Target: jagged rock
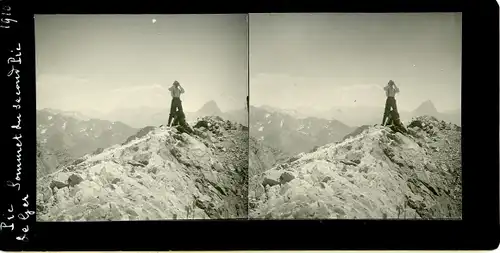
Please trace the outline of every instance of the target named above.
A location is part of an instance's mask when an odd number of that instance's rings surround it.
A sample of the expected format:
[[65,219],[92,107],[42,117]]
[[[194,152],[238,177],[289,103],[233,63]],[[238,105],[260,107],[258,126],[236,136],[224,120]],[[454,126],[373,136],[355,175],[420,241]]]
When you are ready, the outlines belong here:
[[80,183],[84,180],[81,176],[76,174],[72,174],[68,179],[68,185],[72,187]]
[[280,177],[280,182],[281,184],[285,184],[285,183],[289,182],[295,178],[295,176],[291,173],[286,171],[282,173]]
[[143,153],[137,154],[133,156],[133,160],[137,162],[143,166],[144,166],[148,165],[151,155],[148,151],[148,153]]
[[104,149],[103,148],[99,148],[97,149],[91,154],[96,155],[102,153]]
[[54,187],[58,189],[68,186],[68,182],[69,174],[62,172],[57,174],[53,177],[53,178],[50,185],[50,188],[54,188]]
[[136,139],[141,138],[145,136],[149,133],[155,129],[155,127],[151,126],[147,126],[138,131],[135,135],[130,136],[123,144],[126,144]]
[[151,167],[148,169],[148,173],[151,173],[156,174],[158,172],[158,168],[156,167]]
[[143,164],[148,162],[145,161],[141,162],[131,160],[127,162],[129,163],[128,164],[132,165],[133,166],[143,167],[147,164]]
[[267,173],[263,180],[262,184],[265,188],[266,185],[272,186],[280,184],[280,180],[281,172],[279,171],[272,171],[268,173]]

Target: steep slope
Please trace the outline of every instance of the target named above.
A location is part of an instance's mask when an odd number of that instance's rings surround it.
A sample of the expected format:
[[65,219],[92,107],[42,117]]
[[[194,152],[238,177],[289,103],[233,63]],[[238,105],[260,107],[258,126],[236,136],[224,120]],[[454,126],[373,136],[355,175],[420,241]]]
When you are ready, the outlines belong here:
[[37,139],[40,144],[48,149],[67,153],[74,157],[78,157],[89,153],[99,148],[105,148],[122,142],[131,135],[138,131],[120,122],[113,122],[97,119],[86,119],[82,120],[68,115],[73,115],[73,113],[67,113],[51,110],[41,110],[36,113],[37,127]]
[[36,159],[36,172],[37,178],[42,177],[55,171],[61,166],[65,165],[74,160],[74,158],[66,152],[62,151],[51,150],[51,149],[44,146],[37,141],[36,146],[36,150],[37,154]]
[[461,218],[461,169],[460,142],[461,138],[460,127],[429,117],[419,117],[408,125],[409,135],[394,132],[386,127],[370,127],[362,132],[339,143],[326,145],[311,153],[302,153],[264,173],[250,178],[249,203],[249,216],[253,218],[284,219],[335,218],[353,219],[358,218],[393,219],[416,218],[430,219],[451,218]]
[[311,150],[314,147],[341,140],[347,134],[355,129],[336,120],[329,120],[311,117],[298,119],[286,114],[278,112],[271,112],[261,108],[251,107],[250,114],[250,134],[257,139],[266,143],[266,144],[281,150],[291,155]]
[[358,135],[365,131],[365,130],[370,128],[370,125],[364,125],[362,126],[361,126],[357,128],[352,132],[343,137],[342,140],[343,141],[350,138]]
[[103,150],[97,154],[87,155],[58,171],[37,181],[37,219],[41,221],[59,221],[134,220],[232,218],[247,218],[248,129],[240,125],[225,121],[217,117],[207,117],[196,122],[193,135],[181,133],[175,128],[163,127],[159,128],[149,127],[139,132],[122,145],[117,145]]

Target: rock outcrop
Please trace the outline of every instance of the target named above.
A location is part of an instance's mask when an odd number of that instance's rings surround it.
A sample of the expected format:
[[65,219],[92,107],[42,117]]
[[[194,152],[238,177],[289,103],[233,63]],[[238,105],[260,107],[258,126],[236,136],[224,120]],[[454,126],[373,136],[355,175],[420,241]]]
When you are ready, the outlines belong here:
[[39,179],[37,185],[37,220],[42,221],[154,220],[175,219],[206,219],[247,218],[248,160],[248,129],[240,125],[214,117],[205,117],[198,122],[193,134],[181,133],[176,128],[164,127],[153,128],[148,126],[122,144],[101,150],[95,154],[87,155],[66,166],[61,170]]
[[310,153],[302,153],[250,179],[249,200],[249,217],[259,219],[400,219],[432,219],[455,218],[462,219],[461,160],[461,131],[459,126],[425,116],[416,118],[407,126],[409,133],[403,134],[381,126],[368,127],[360,133],[356,133],[340,143],[325,145]]

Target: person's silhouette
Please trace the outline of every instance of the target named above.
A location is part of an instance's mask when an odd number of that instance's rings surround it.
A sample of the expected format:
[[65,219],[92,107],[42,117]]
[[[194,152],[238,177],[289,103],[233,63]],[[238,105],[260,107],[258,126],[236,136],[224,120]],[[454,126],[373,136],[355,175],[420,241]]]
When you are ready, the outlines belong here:
[[382,125],[385,125],[386,118],[388,117],[391,112],[391,110],[394,110],[394,113],[398,114],[396,101],[395,96],[398,92],[399,94],[399,89],[395,84],[393,80],[388,81],[388,85],[384,87],[384,92],[385,90],[387,98],[386,100],[383,118]]
[[185,92],[183,87],[182,87],[178,81],[174,81],[173,85],[168,89],[171,93],[172,98],[168,122],[168,126],[170,126],[173,118],[178,110],[182,112],[183,112],[182,103],[179,96]]

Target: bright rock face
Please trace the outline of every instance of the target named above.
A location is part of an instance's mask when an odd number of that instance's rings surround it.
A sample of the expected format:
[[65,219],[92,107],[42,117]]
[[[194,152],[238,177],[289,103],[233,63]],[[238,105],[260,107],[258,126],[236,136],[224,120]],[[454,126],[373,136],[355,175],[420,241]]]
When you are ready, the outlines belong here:
[[419,219],[462,218],[462,206],[460,144],[461,136],[460,127],[429,117],[419,117],[407,126],[411,134],[405,135],[393,131],[386,127],[369,127],[360,133],[350,137],[339,143],[324,146],[311,153],[302,153],[250,179],[249,200],[249,217],[260,219]]
[[200,120],[209,127],[194,128],[195,134],[180,133],[177,129],[164,127],[156,128],[151,127],[140,131],[135,138],[129,138],[126,143],[102,150],[99,154],[87,155],[62,169],[38,180],[37,187],[37,220],[42,221],[86,221],[109,220],[153,220],[176,219],[247,218],[248,129],[217,117],[207,117]]

